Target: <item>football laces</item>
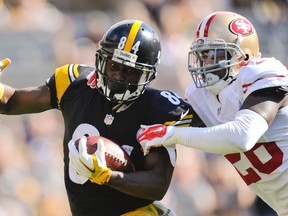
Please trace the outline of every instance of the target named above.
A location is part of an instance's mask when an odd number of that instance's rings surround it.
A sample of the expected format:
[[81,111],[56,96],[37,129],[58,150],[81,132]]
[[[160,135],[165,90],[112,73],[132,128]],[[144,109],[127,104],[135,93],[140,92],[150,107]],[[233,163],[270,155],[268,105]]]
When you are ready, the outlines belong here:
[[117,154],[114,150],[108,149],[106,149],[106,154],[111,158],[117,161],[126,166],[128,162],[127,161],[123,155],[121,155]]

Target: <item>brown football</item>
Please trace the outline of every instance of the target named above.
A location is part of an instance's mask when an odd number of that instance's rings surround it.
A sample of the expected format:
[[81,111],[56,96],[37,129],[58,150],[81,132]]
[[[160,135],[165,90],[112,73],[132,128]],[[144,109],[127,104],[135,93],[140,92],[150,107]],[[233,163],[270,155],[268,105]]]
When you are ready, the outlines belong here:
[[[87,139],[87,143],[86,145],[88,154],[94,154],[97,149],[97,142],[99,138],[103,139],[106,150],[105,154],[106,164],[109,168],[116,171],[127,172],[134,172],[135,170],[134,165],[131,159],[126,151],[119,145],[109,139],[106,138],[101,136],[88,136]],[[79,144],[79,140],[81,139],[79,139],[75,141],[75,145],[78,151]]]

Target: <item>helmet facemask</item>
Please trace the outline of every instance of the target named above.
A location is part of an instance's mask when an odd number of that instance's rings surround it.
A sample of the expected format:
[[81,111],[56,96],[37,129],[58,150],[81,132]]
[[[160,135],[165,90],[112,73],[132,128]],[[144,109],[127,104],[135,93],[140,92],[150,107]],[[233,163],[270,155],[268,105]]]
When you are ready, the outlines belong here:
[[96,80],[96,86],[100,93],[104,95],[109,100],[116,103],[134,100],[144,93],[145,89],[156,76],[156,68],[160,61],[161,51],[161,46],[159,38],[155,31],[147,24],[139,20],[124,20],[112,25],[103,36],[99,43],[101,48],[96,52],[96,71],[97,75]]
[[[140,96],[145,90],[145,89],[156,76],[156,68],[146,65],[138,64],[134,61],[128,61],[127,58],[120,58],[119,51],[122,54],[126,54],[121,50],[115,49],[113,54],[103,49],[101,49],[96,52],[96,68],[97,78],[96,76],[97,87],[100,93],[104,95],[107,99],[113,102],[130,101],[134,100]],[[118,67],[121,67],[121,73],[134,73],[132,74],[135,78],[135,82],[128,82],[121,80],[115,79],[107,74],[107,69],[109,62],[114,64]],[[125,53],[130,55],[132,53]],[[137,55],[135,58],[137,59]]]
[[216,39],[212,41],[208,38],[199,38],[193,42],[189,52],[188,63],[188,68],[190,73],[197,88],[201,88],[205,87],[210,93],[217,95],[221,90],[232,82],[237,74],[238,73],[236,67],[238,65],[245,59],[245,55],[239,47],[241,43],[241,34],[238,37],[238,42],[234,43],[227,43],[221,39]]

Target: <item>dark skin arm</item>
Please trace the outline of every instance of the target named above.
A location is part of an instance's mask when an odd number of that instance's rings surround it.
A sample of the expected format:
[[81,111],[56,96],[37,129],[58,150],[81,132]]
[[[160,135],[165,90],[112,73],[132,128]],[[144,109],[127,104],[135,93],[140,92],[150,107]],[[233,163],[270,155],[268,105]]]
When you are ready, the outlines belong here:
[[170,158],[166,149],[164,148],[154,148],[145,158],[145,171],[139,171],[132,173],[125,173],[113,171],[111,178],[107,185],[119,191],[124,193],[135,197],[153,200],[161,200],[167,192],[172,176],[174,168],[170,162]]
[[[274,119],[279,109],[283,107],[288,105],[288,95],[280,94],[276,89],[266,90],[268,89],[264,90],[261,90],[253,92],[252,94],[247,97],[242,106],[241,109],[249,109],[259,114],[263,117],[264,117],[268,124],[270,125]],[[194,113],[193,116],[193,120],[191,126],[196,127],[205,127],[204,123],[202,121],[196,113]]]
[[281,94],[276,91],[278,90],[273,89],[269,90],[269,89],[265,91],[261,90],[254,92],[250,95],[247,98],[244,102],[241,108],[242,109],[249,109],[259,114],[263,117],[264,117],[268,124],[270,125],[274,119],[279,109],[283,107],[288,105],[288,95]]
[[37,113],[45,111],[49,109],[51,109],[50,102],[50,93],[49,88],[45,85],[44,85],[37,87],[32,87],[19,89],[15,89],[10,86],[6,85],[2,85],[4,86],[4,94],[0,101],[0,113],[8,115],[22,114],[29,113]]

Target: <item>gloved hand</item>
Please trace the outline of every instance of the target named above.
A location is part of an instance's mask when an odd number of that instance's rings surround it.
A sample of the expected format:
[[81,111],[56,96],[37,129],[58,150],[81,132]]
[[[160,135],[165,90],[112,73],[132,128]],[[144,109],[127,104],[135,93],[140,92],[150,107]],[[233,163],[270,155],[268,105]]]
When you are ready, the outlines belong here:
[[159,201],[155,201],[154,200],[153,205],[156,210],[158,214],[158,216],[176,216],[176,215],[172,210],[168,208],[163,204]]
[[99,139],[97,143],[97,149],[95,153],[91,154],[91,155],[87,153],[86,147],[86,143],[87,141],[86,137],[82,137],[79,142],[79,153],[77,149],[76,150],[75,142],[71,140],[68,144],[69,149],[70,151],[69,156],[73,167],[78,174],[86,177],[91,181],[100,185],[105,184],[110,180],[111,174],[111,169],[107,168],[106,164],[105,155],[106,148],[102,139]]
[[11,60],[8,58],[6,58],[0,61],[0,76],[2,71],[3,70],[10,64],[11,64]]
[[160,146],[169,147],[173,145],[174,145],[173,140],[166,140],[169,138],[173,135],[175,131],[175,127],[156,124],[157,125],[149,125],[151,126],[145,125],[141,125],[141,126],[137,133],[137,139],[140,144],[141,144],[143,150],[144,156],[147,155],[152,147],[162,147]]

